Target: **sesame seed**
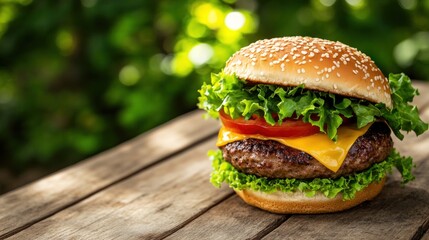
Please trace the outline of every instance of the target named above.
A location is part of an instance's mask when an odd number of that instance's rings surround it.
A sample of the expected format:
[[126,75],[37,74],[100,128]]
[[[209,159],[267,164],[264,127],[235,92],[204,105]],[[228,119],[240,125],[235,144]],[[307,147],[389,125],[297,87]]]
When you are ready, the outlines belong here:
[[334,65],[339,68],[340,66],[340,62],[338,61],[333,61]]
[[284,58],[285,60],[288,56],[288,54],[284,54],[282,58],[281,57],[280,61],[284,61]]

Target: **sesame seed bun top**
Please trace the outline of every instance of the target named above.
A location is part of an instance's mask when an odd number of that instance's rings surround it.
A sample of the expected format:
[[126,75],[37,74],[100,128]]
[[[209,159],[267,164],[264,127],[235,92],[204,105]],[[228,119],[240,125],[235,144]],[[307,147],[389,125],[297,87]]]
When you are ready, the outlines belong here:
[[388,108],[392,108],[391,92],[388,81],[381,71],[368,56],[356,49],[341,43],[317,38],[305,37],[285,37],[260,40],[236,52],[227,62],[224,70],[225,74],[235,74],[238,78],[255,83],[273,84],[283,86],[297,86],[304,83],[305,88],[358,98],[377,103],[384,103]]

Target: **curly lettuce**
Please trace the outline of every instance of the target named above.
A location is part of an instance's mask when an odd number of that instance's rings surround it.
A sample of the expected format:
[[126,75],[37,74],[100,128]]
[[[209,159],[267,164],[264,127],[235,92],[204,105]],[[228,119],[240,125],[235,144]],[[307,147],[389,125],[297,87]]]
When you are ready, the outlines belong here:
[[[420,120],[418,109],[410,104],[415,96],[419,94],[417,90],[412,87],[410,79],[404,74],[389,74],[389,82],[392,92],[393,109],[389,109],[382,103],[375,104],[367,101],[355,98],[349,98],[329,93],[308,90],[304,89],[304,85],[293,87],[283,87],[261,84],[252,85],[232,75],[222,73],[212,75],[210,84],[205,83],[199,91],[200,95],[198,104],[199,108],[206,110],[211,117],[218,118],[218,112],[222,110],[234,119],[241,117],[248,119],[254,114],[262,115],[268,124],[274,125],[290,117],[302,118],[304,122],[308,122],[317,127],[328,135],[330,139],[336,141],[338,128],[343,122],[343,117],[348,118],[356,117],[357,127],[360,128],[380,118],[385,119],[395,135],[402,140],[404,136],[400,131],[415,132],[418,136],[428,129],[428,124]],[[272,115],[278,116],[277,121]]]
[[354,198],[357,192],[365,188],[372,183],[381,181],[388,174],[392,172],[392,168],[396,167],[402,175],[402,183],[406,183],[414,179],[411,170],[414,166],[410,157],[403,157],[398,154],[396,150],[393,150],[386,160],[380,163],[375,164],[368,169],[362,172],[353,174],[349,176],[344,176],[334,179],[326,178],[304,179],[276,179],[263,177],[259,177],[255,175],[246,174],[238,171],[229,163],[223,159],[221,151],[210,151],[209,155],[212,161],[212,165],[213,169],[210,181],[214,186],[219,187],[224,182],[234,189],[240,190],[245,189],[251,189],[268,193],[277,191],[286,192],[294,192],[299,191],[305,193],[306,196],[311,197],[317,193],[321,193],[328,198],[333,198],[341,193],[343,200],[349,200]]

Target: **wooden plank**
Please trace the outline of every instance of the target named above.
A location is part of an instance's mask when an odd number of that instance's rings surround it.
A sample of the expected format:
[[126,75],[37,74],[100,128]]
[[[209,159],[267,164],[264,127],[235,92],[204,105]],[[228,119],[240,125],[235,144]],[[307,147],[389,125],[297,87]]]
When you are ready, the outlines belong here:
[[149,166],[210,136],[215,135],[218,129],[218,123],[213,120],[202,120],[203,111],[195,111],[178,118],[153,130],[103,153],[34,183],[4,195],[0,197],[0,238],[7,236],[63,209],[78,202],[112,184]]
[[421,239],[422,240],[429,240],[429,232],[426,227],[426,232],[425,233]]
[[233,191],[228,188],[217,189],[210,184],[209,177],[211,170],[210,163],[206,154],[208,149],[213,149],[215,142],[214,138],[168,160],[154,166],[82,201],[14,235],[10,239],[136,239],[157,239],[170,234],[218,203],[232,195]]
[[217,239],[221,240],[226,239],[257,239],[274,229],[289,217],[286,215],[282,215],[274,214],[251,207],[245,204],[236,194],[220,204],[214,207],[201,216],[165,239]]
[[383,190],[381,197],[374,201],[347,212],[327,215],[303,216],[294,216],[289,219],[278,228],[266,236],[266,239],[372,239],[411,239],[422,222],[423,219],[428,216],[429,212],[427,208],[429,198],[428,193],[420,189],[414,189],[408,188],[400,191],[395,187],[390,186]]

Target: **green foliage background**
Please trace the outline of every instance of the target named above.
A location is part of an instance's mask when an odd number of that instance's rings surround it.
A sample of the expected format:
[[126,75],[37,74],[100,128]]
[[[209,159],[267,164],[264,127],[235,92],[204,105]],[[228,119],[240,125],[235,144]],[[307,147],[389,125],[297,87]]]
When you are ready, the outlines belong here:
[[112,0],[64,0],[60,1],[0,0],[0,167],[6,167],[18,172],[33,166],[52,168],[62,167],[85,158],[133,137],[176,116],[196,108],[197,89],[208,79],[211,71],[218,72],[230,55],[241,47],[257,39],[293,35],[305,35],[337,40],[358,48],[373,58],[386,75],[390,72],[404,72],[414,79],[429,79],[429,0],[307,0],[303,1],[215,0],[156,1]]

